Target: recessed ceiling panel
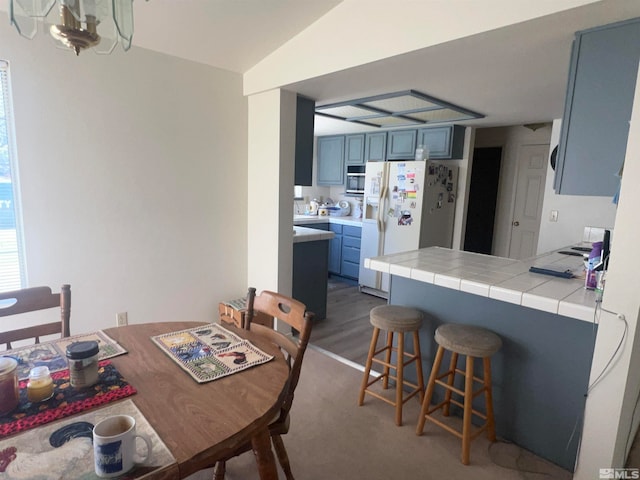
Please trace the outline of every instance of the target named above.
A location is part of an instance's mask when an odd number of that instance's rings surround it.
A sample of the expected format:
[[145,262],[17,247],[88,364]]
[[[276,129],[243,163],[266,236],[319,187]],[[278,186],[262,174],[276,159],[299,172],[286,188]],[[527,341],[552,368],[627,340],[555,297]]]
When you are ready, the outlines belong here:
[[485,117],[483,115],[434,98],[413,90],[405,91],[363,98],[327,105],[316,107],[316,112],[347,121],[363,120],[368,124],[379,126],[395,126],[418,125],[433,123],[441,123],[480,118]]

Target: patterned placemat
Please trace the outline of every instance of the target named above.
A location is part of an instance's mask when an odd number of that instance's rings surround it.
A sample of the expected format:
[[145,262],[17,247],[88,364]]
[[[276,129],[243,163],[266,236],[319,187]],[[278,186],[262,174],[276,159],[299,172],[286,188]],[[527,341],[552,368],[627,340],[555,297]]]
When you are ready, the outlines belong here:
[[110,360],[99,361],[99,380],[95,385],[82,389],[76,389],[70,386],[68,369],[53,373],[54,393],[50,399],[42,402],[30,402],[27,397],[26,381],[20,381],[20,401],[18,406],[10,413],[0,416],[0,438],[19,432],[105,404],[135,394],[136,390],[126,381],[112,364]]
[[73,342],[93,340],[97,342],[99,347],[99,359],[102,360],[126,353],[125,349],[102,331],[100,330],[92,333],[77,335],[43,343],[16,348],[2,352],[0,352],[0,355],[12,357],[18,361],[18,377],[20,380],[28,378],[30,370],[36,366],[47,366],[51,372],[55,372],[67,369],[68,367],[66,356],[66,347]]
[[209,382],[271,360],[273,356],[268,355],[250,343],[217,324],[213,323],[207,325],[150,337],[154,342],[182,368],[186,371],[199,383]]
[[[129,399],[54,423],[30,430],[0,441],[0,477],[4,480],[78,479],[93,480],[98,478],[94,471],[92,439],[92,429],[97,422],[109,416],[120,414],[132,415],[136,420],[136,432],[145,434],[150,438],[152,445],[151,456],[144,465],[137,466],[127,474],[120,476],[118,480],[141,478],[146,474],[175,463],[175,458],[133,402]],[[141,440],[136,443],[140,455],[145,455],[146,448]]]

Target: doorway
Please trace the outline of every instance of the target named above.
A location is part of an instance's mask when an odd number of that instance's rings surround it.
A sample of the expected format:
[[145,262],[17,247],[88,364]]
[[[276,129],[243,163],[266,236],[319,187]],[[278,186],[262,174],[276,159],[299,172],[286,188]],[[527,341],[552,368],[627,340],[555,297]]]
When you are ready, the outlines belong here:
[[492,255],[494,227],[500,170],[502,158],[502,147],[474,148],[472,164],[471,183],[468,202],[464,246],[465,251]]

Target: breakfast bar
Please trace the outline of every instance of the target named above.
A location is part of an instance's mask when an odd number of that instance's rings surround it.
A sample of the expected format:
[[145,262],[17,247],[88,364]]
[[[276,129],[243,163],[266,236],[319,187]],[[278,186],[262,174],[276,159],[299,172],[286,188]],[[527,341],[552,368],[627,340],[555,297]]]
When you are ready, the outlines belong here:
[[492,376],[497,435],[573,472],[578,448],[596,334],[596,297],[593,291],[584,289],[584,280],[579,278],[564,278],[529,272],[531,266],[573,271],[579,276],[582,272],[584,258],[553,252],[523,261],[435,247],[366,259],[364,267],[391,275],[389,303],[419,308],[425,313],[420,339],[426,376],[429,371],[437,346],[433,338],[436,327],[444,323],[457,323],[481,326],[496,332],[503,341],[503,348],[492,357]]

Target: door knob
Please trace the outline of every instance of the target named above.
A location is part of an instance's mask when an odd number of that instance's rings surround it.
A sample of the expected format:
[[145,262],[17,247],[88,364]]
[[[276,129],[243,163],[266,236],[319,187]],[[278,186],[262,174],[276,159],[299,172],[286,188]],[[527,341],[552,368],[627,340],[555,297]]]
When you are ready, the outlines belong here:
[[516,227],[519,226],[519,221],[515,221],[512,223],[514,227],[515,225]]

